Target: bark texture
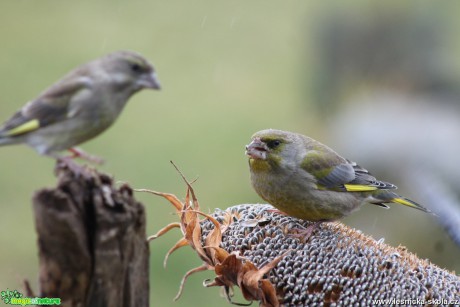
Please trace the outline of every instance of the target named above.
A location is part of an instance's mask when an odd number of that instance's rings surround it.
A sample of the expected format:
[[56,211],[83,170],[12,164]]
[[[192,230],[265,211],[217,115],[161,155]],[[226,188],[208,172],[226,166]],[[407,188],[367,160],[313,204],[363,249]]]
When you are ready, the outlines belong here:
[[33,202],[39,250],[39,269],[40,297],[60,297],[63,306],[148,306],[149,302],[149,248],[145,237],[146,218],[143,205],[134,199],[132,189],[126,184],[116,188],[111,177],[88,168],[58,164],[56,170],[58,181],[56,188],[47,188],[36,192],[33,198]]

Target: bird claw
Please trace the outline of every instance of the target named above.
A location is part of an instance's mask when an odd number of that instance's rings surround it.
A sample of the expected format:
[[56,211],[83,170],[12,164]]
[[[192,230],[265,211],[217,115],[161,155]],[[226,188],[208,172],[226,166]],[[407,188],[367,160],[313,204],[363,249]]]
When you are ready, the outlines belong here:
[[306,228],[300,225],[298,225],[295,227],[289,229],[289,233],[288,236],[301,240],[304,243],[306,243],[312,235],[314,231],[315,230],[316,230],[321,222],[313,222],[313,223],[306,227]]
[[289,216],[288,214],[278,209],[266,209],[265,212],[280,214],[282,215]]
[[105,162],[104,159],[101,158],[97,156],[92,155],[88,153],[87,153],[81,149],[74,147],[68,149],[72,154],[73,155],[66,157],[70,159],[80,158],[94,164],[101,165]]
[[85,165],[81,165],[75,162],[71,156],[68,156],[64,157],[58,157],[55,169],[55,173],[58,174],[63,171],[67,170],[74,174],[75,178],[83,178],[87,180],[90,180],[93,176],[93,171]]

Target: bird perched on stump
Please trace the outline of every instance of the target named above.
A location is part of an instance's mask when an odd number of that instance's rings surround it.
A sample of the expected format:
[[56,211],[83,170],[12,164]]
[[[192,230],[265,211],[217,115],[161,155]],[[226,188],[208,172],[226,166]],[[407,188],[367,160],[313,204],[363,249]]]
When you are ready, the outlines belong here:
[[391,183],[379,181],[366,170],[357,164],[342,157],[329,147],[309,137],[296,133],[271,129],[256,132],[252,137],[252,142],[246,146],[246,153],[249,157],[249,164],[252,184],[256,192],[265,200],[281,211],[291,216],[305,220],[317,222],[336,220],[348,215],[359,208],[364,202],[388,208],[387,203],[397,203],[427,212],[429,211],[415,202],[399,195],[394,192],[397,187]]
[[132,51],[117,51],[109,54],[78,67],[69,73],[45,91],[35,99],[29,102],[0,127],[0,145],[24,143],[33,148],[40,154],[60,158],[59,151],[69,150],[76,156],[81,156],[91,159],[92,157],[75,148],[75,146],[97,136],[111,126],[118,117],[131,96],[144,88],[161,89],[153,66],[144,57]]

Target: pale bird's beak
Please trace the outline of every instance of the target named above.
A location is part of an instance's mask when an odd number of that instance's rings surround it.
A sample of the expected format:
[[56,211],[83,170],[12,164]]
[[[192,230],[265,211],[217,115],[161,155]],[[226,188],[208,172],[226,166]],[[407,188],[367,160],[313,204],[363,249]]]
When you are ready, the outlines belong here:
[[158,90],[162,89],[161,88],[159,80],[158,80],[156,72],[151,72],[150,74],[146,74],[140,77],[137,82],[140,87],[141,85],[141,88],[148,88]]
[[246,145],[246,155],[253,159],[257,159],[266,160],[267,156],[268,149],[267,145],[263,142],[262,142],[260,138],[254,138],[252,142],[248,145]]

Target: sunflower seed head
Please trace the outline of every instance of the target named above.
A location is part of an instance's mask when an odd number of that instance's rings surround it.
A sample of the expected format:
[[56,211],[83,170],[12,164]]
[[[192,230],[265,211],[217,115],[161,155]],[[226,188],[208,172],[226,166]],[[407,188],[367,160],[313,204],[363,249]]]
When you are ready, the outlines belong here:
[[[223,212],[229,213],[235,218],[223,234],[220,246],[229,253],[237,253],[259,268],[290,250],[268,274],[268,279],[274,286],[282,304],[291,305],[311,305],[316,304],[333,305],[347,305],[351,304],[372,305],[374,299],[460,299],[460,281],[459,277],[406,251],[405,248],[395,248],[373,239],[337,222],[321,224],[306,243],[289,235],[290,228],[301,225],[305,227],[310,223],[274,212],[274,208],[269,205],[237,205],[224,211],[218,210],[213,215],[219,222],[223,222]],[[210,221],[204,219],[201,223],[203,240],[214,227]]]

